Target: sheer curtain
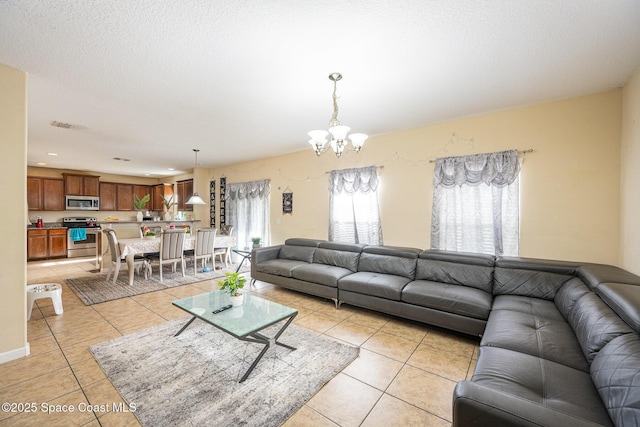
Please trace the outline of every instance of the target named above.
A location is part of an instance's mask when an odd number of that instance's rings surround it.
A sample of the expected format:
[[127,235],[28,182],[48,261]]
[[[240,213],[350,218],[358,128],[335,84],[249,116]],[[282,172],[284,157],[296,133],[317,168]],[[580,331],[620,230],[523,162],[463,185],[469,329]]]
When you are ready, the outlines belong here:
[[434,194],[432,215],[431,248],[436,249],[513,256],[519,255],[519,183],[520,161],[515,150],[493,153],[437,159],[434,174]]
[[236,236],[238,248],[252,247],[251,237],[261,237],[263,246],[270,245],[269,211],[270,179],[240,183],[231,183],[227,185],[226,194],[226,224],[234,226],[232,234]]
[[376,166],[362,168],[338,170],[331,171],[329,183],[330,203],[329,240],[334,241],[383,245],[382,232],[379,212],[377,191],[379,183]]

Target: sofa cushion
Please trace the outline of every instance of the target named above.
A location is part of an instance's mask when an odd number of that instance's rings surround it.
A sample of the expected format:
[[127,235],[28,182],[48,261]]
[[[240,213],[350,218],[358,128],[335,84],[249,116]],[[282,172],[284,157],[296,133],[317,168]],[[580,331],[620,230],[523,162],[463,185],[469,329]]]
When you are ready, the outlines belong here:
[[591,289],[595,290],[601,283],[623,283],[640,285],[640,276],[627,271],[615,266],[599,264],[583,264],[577,270],[577,274]]
[[519,295],[552,300],[555,296],[556,292],[561,288],[564,283],[573,278],[573,276],[571,276],[543,271],[511,268],[500,268],[496,267],[494,271],[494,286],[493,291],[494,295]]
[[420,254],[416,268],[416,280],[429,280],[435,282],[449,283],[453,285],[459,285],[468,286],[482,290],[486,292],[492,292],[493,284],[493,263],[487,267],[481,258],[478,263],[473,263],[473,258],[467,257],[452,261],[446,261],[433,256],[433,254],[426,252]]
[[[508,307],[510,302],[517,302],[509,309],[492,309],[480,346],[498,347],[528,354],[568,366],[589,373],[589,367],[581,348],[570,326],[557,311],[553,302],[528,298],[536,303],[529,306],[529,310],[521,310],[524,305],[522,299],[528,297],[506,296],[497,296],[496,302],[500,301],[499,306]],[[556,311],[556,315],[544,315]],[[541,305],[547,305],[543,310]]]
[[273,259],[275,260],[270,260],[257,264],[256,264],[255,268],[257,272],[286,277],[292,277],[292,270],[302,265],[310,265],[303,261],[292,260],[286,259]]
[[640,337],[636,334],[627,334],[614,339],[606,345],[602,349],[594,359],[591,368],[592,379],[608,411],[611,418],[616,426],[640,425]]
[[402,291],[402,301],[407,303],[461,315],[485,320],[488,318],[493,298],[490,293],[471,287],[445,283],[422,280],[416,280],[407,284]]
[[338,281],[338,285],[339,289],[396,301],[400,301],[403,288],[411,281],[407,277],[371,272],[357,272],[344,277]]
[[338,280],[345,276],[354,273],[350,270],[345,268],[321,264],[314,263],[301,265],[293,269],[291,273],[293,278],[332,287],[337,287]]
[[615,312],[602,301],[599,296],[594,293],[589,293],[580,298],[576,303],[573,311],[568,319],[575,333],[586,357],[590,364],[596,355],[608,342],[621,335],[634,332],[629,326],[617,316]]
[[309,263],[311,263],[313,259],[313,255],[316,247],[303,246],[287,245],[286,244],[280,249],[279,258],[284,259],[302,261]]
[[619,316],[637,332],[640,333],[640,286],[631,284],[619,283],[604,283],[597,287],[596,292],[608,306],[612,308]]
[[401,276],[413,280],[415,276],[416,266],[416,261],[420,250],[409,248],[398,248],[379,246],[368,246],[364,248],[359,261],[358,272],[370,272]]
[[494,300],[492,310],[510,310],[533,315],[559,321],[564,321],[564,319],[553,302],[536,298],[514,295],[503,295],[494,297]]
[[591,292],[588,286],[583,281],[578,278],[573,278],[565,283],[558,291],[554,299],[555,305],[566,320],[568,320],[577,301],[583,296]]
[[313,262],[316,263],[345,268],[353,272],[357,271],[360,252],[344,251],[319,247],[315,251],[313,258]]
[[[607,412],[591,379],[590,374],[552,361],[539,358],[528,354],[501,348],[489,347],[480,347],[479,356],[472,381],[477,384],[531,401],[543,406],[562,412],[602,425],[612,425]],[[523,425],[531,425],[523,422]]]

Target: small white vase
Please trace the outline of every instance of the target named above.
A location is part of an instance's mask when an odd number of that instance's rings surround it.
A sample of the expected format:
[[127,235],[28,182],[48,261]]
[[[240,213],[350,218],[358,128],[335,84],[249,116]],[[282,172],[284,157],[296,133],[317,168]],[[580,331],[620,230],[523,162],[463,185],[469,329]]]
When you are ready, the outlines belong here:
[[140,211],[138,211],[136,217],[137,221],[139,222],[143,221],[143,213]]
[[166,211],[164,215],[165,222],[166,221],[170,221],[171,219],[171,213],[168,211]]
[[237,294],[239,295],[229,297],[230,304],[233,306],[239,306],[243,304],[244,300],[244,295],[242,294]]

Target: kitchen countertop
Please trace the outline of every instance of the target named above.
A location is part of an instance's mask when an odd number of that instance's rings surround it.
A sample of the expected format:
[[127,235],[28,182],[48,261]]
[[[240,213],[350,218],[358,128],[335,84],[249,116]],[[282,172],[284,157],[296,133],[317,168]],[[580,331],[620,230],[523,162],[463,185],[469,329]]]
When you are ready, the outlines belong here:
[[147,221],[123,220],[112,221],[108,220],[104,220],[100,221],[96,221],[98,225],[110,225],[114,224],[131,225],[135,225],[142,224],[146,225],[151,224],[168,224],[189,223],[194,223],[201,222],[201,220],[172,220],[168,221],[164,220],[156,221],[147,220]]

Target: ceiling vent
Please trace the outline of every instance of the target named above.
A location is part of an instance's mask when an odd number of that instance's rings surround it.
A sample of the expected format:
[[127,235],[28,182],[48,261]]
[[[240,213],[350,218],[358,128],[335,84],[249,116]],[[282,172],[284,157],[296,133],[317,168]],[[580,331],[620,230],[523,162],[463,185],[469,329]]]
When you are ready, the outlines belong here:
[[51,121],[50,124],[51,126],[65,129],[69,129],[73,127],[73,125],[68,123],[60,122],[53,120],[55,121]]

